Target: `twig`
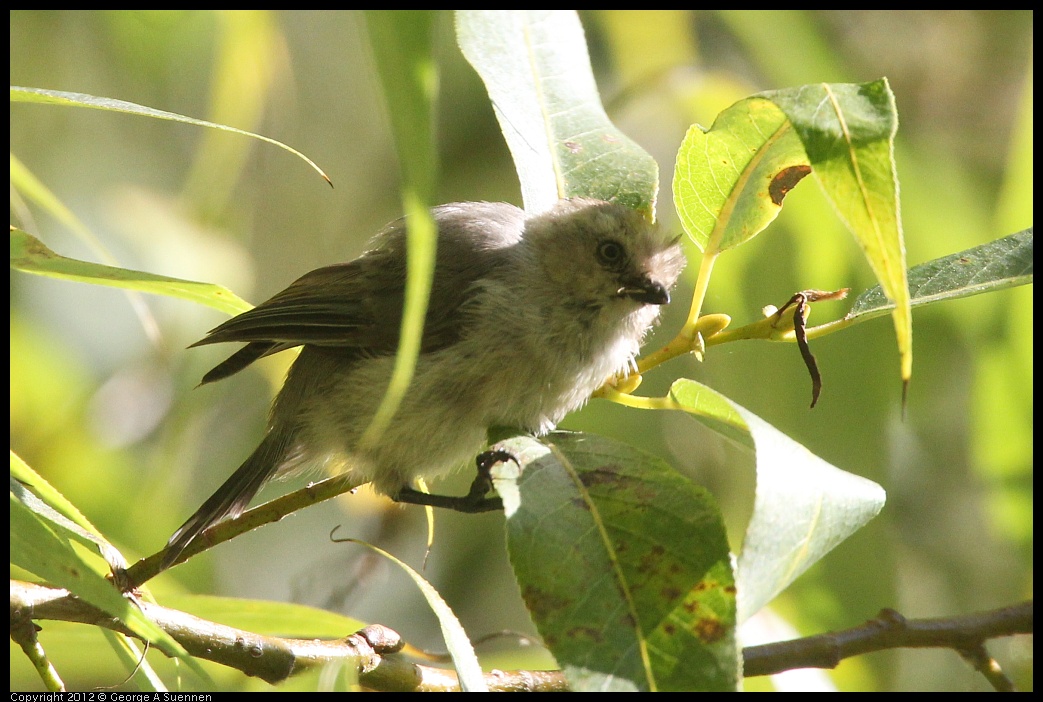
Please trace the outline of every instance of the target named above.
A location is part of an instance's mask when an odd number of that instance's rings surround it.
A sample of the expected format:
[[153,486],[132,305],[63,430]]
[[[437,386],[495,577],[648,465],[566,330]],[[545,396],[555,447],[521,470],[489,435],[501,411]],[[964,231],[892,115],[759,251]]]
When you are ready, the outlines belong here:
[[[38,640],[37,635],[39,628],[24,611],[17,615],[12,607],[12,615],[10,621],[10,637],[20,646],[35,668],[49,691],[54,692],[65,692],[66,688],[64,683],[50,661]],[[15,587],[12,583],[12,602]]]
[[[190,543],[171,565],[177,565],[198,553],[264,525],[276,522],[296,510],[333,498],[358,487],[357,481],[351,481],[346,473],[311,484],[306,487],[260,505],[245,512],[237,518],[219,523],[208,529]],[[143,584],[163,571],[163,562],[166,552],[162,550],[149,557],[142,559],[126,570],[115,574],[122,590],[127,591]]]
[[1016,605],[972,614],[941,618],[908,620],[894,610],[884,609],[873,619],[853,628],[794,640],[744,648],[744,674],[748,677],[773,674],[796,668],[834,668],[845,658],[870,652],[898,648],[950,648],[960,652],[983,650],[985,641],[995,637],[1033,633],[1033,601],[1027,601]]

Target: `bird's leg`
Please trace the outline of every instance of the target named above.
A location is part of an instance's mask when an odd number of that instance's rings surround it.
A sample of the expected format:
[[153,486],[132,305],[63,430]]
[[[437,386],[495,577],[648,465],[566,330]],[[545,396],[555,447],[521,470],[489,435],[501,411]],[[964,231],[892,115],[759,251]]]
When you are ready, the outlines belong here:
[[499,449],[492,449],[479,454],[476,459],[477,474],[467,494],[459,497],[429,494],[421,492],[409,487],[403,487],[392,499],[399,502],[451,509],[461,512],[468,513],[502,510],[504,506],[500,497],[486,498],[492,487],[491,468],[499,462],[513,461],[518,464],[517,458],[507,451]]

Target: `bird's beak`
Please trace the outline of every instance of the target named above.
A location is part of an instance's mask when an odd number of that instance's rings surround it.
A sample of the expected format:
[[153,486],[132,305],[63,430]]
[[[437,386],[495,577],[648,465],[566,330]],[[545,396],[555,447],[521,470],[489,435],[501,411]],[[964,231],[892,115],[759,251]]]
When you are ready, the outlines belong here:
[[648,277],[642,277],[633,280],[623,281],[624,285],[616,292],[619,296],[626,297],[645,304],[662,305],[668,304],[670,300],[669,292],[663,284]]

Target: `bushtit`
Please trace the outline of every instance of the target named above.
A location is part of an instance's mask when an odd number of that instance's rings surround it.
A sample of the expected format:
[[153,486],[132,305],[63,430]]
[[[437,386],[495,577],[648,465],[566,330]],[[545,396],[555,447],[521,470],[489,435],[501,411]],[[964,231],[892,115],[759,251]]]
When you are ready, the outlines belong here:
[[614,374],[626,370],[684,266],[679,240],[662,233],[637,212],[613,203],[577,197],[560,201],[549,211],[530,217],[514,205],[483,202],[446,204],[431,210],[438,229],[436,265],[420,352],[410,388],[387,428],[372,446],[360,442],[389,384],[399,338],[406,267],[406,227],[401,219],[385,227],[365,254],[350,262],[313,270],[261,305],[220,325],[195,345],[240,341],[248,344],[204,376],[203,384],[230,376],[261,357],[303,345],[273,405],[264,439],[241,466],[168,541],[167,565],[199,534],[218,521],[238,516],[268,479],[309,464],[343,470],[399,501],[427,502],[411,487],[417,477],[438,477],[473,460],[485,445],[488,427],[515,427],[538,435],[547,432]]

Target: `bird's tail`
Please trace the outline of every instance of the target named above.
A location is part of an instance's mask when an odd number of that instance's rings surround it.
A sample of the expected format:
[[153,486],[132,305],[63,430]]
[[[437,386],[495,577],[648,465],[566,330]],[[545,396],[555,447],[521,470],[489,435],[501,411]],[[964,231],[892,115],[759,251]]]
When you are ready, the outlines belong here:
[[292,435],[274,429],[268,433],[256,449],[232,475],[215,492],[172,536],[167,544],[163,566],[164,570],[171,566],[185,548],[200,534],[211,526],[227,518],[234,518],[240,515],[267,480],[274,476],[284,462],[292,444]]
[[[273,342],[251,342],[241,349],[206,373],[200,382],[200,385],[208,384],[228,377],[242,370],[257,360],[281,350],[280,344]],[[199,341],[192,346],[199,345]]]

